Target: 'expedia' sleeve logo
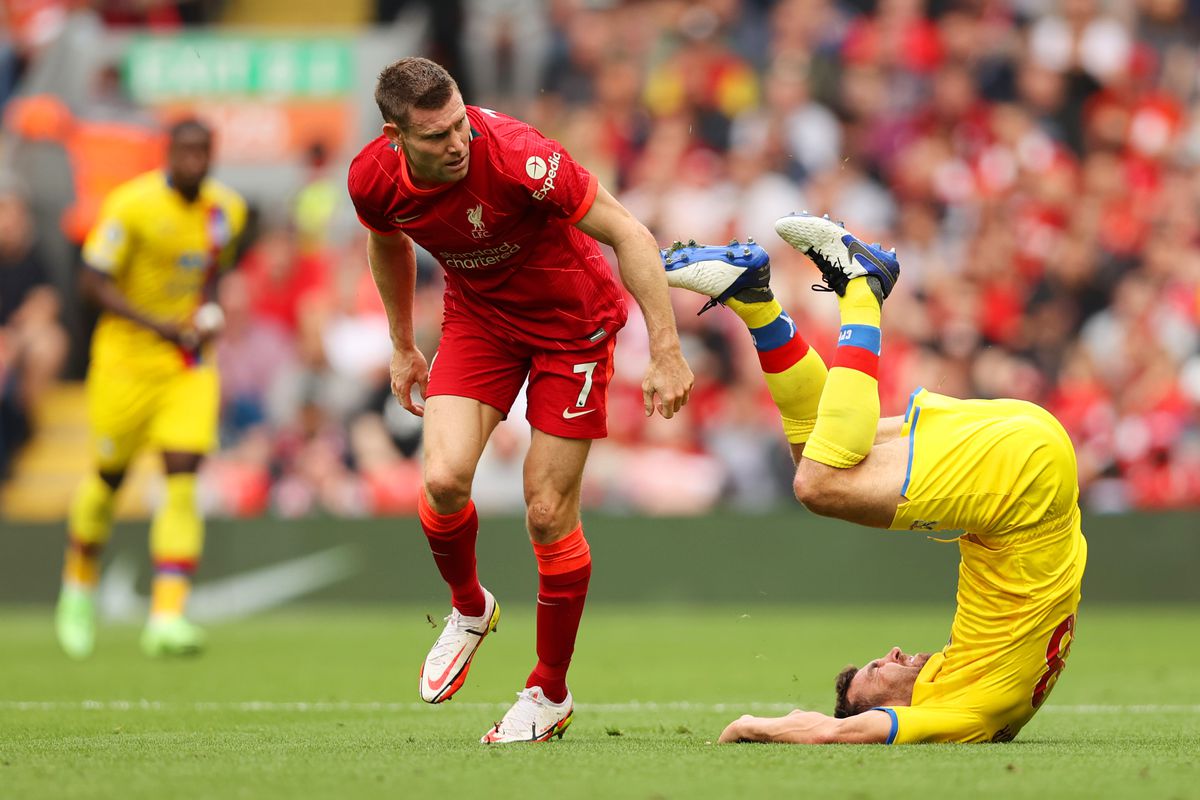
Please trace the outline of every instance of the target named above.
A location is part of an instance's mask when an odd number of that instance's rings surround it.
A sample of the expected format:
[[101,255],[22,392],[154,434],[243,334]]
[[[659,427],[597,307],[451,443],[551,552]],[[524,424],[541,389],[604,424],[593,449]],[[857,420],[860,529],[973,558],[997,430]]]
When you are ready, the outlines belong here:
[[547,161],[538,156],[530,156],[526,162],[526,171],[528,176],[534,180],[544,179],[540,188],[532,193],[532,198],[539,201],[546,198],[550,191],[555,188],[555,181],[562,157],[562,153],[554,152]]

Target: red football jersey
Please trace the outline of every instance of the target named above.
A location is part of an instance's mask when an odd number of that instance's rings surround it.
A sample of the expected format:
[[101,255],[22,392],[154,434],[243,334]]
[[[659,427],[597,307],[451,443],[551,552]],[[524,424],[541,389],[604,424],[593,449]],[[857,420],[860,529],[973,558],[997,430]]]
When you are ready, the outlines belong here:
[[594,204],[598,180],[572,158],[561,145],[525,123],[487,109],[466,106],[471,131],[469,173],[462,180],[427,189],[415,186],[401,152],[382,135],[366,146],[354,160],[349,169],[348,189],[362,224],[383,235],[403,231],[437,259],[446,273],[445,316],[460,315],[517,341],[548,348],[575,349],[611,336],[627,320],[624,296],[596,241],[574,226]]

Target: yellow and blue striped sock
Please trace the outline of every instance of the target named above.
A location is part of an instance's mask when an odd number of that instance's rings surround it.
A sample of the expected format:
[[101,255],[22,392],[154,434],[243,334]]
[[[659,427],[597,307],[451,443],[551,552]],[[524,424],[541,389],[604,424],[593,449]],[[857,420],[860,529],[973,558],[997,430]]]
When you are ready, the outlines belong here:
[[869,453],[874,441],[880,413],[877,376],[881,345],[881,307],[866,278],[857,278],[850,281],[839,303],[842,324],[836,353],[826,386],[820,400],[815,427],[804,453],[805,457],[836,468],[849,468],[859,463]]
[[815,425],[819,401],[826,381],[827,371],[822,359],[799,334],[794,323],[776,300],[746,303],[731,298],[725,303],[748,325],[770,394],[780,412],[785,435],[791,444],[803,444],[808,440]]

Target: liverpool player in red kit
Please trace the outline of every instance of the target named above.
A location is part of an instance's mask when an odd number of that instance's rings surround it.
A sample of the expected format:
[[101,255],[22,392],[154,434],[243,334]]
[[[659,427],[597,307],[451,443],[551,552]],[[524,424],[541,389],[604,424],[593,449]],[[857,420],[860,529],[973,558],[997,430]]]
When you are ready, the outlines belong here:
[[[538,565],[536,664],[515,704],[481,739],[486,743],[544,741],[563,733],[572,720],[573,702],[565,681],[591,573],[590,551],[580,523],[580,483],[591,440],[606,436],[606,402],[616,334],[626,320],[624,296],[596,240],[614,248],[622,281],[641,307],[649,335],[650,361],[642,387],[646,413],[670,418],[687,400],[694,379],[681,353],[655,238],[559,145],[524,123],[487,109],[465,106],[455,81],[441,66],[422,58],[404,58],[381,71],[374,96],[384,119],[383,134],[365,147],[349,167],[349,190],[361,221],[370,229],[367,258],[388,314],[394,351],[391,367],[392,389],[405,408],[424,417],[424,486],[418,514],[440,573],[451,589],[452,610],[421,671],[420,692],[426,702],[445,702],[463,685],[476,649],[499,620],[499,604],[477,579],[475,553],[478,519],[470,494],[476,466],[487,440],[525,382],[532,441],[524,466],[526,522]],[[413,240],[438,258],[446,277],[442,338],[432,369],[414,343],[412,317],[416,267]],[[413,387],[419,387],[425,406],[412,400]]]

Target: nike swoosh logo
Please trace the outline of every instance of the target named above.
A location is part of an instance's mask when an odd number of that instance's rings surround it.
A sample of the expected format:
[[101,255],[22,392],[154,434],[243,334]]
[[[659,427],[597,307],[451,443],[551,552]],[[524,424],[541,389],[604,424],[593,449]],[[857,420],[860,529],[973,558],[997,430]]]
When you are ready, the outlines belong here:
[[417,219],[421,214],[416,214],[411,216],[405,217],[401,217],[397,216],[392,218],[392,222],[396,224],[402,224]]
[[577,412],[573,412],[568,409],[564,409],[561,416],[565,419],[572,419],[589,414],[597,409],[590,409]]
[[[288,602],[357,574],[362,568],[362,559],[357,546],[344,545],[196,585],[189,599],[189,617],[201,622],[241,618]],[[97,591],[97,605],[106,619],[131,621],[144,616],[148,608],[148,599],[135,590],[139,569],[135,558],[121,554],[106,570]]]
[[458,659],[466,649],[467,645],[464,645],[460,650],[451,660],[443,672],[438,678],[428,680],[428,686],[430,690],[436,692],[445,684],[451,671],[455,666]]
[[885,278],[888,283],[888,290],[894,283],[890,267],[879,260],[877,256],[860,242],[854,239],[846,246],[851,259],[853,259],[857,256],[861,256],[873,265],[879,269],[882,274],[880,277]]

